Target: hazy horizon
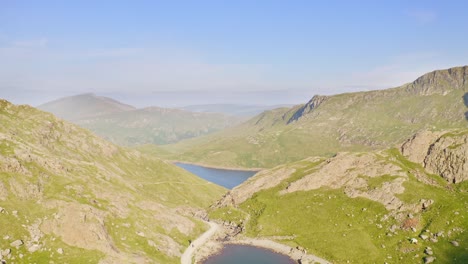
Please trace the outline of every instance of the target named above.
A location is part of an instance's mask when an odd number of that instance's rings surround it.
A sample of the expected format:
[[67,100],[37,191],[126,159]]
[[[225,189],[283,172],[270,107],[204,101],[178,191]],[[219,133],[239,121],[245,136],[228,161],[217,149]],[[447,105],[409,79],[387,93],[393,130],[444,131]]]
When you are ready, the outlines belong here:
[[393,1],[389,3],[361,0],[358,4],[347,1],[328,1],[323,3],[308,1],[239,1],[229,2],[207,1],[140,1],[136,2],[114,1],[82,1],[76,2],[36,1],[5,1],[0,6],[0,97],[18,104],[37,105],[66,96],[88,93],[111,97],[123,102],[140,107],[155,105],[165,107],[177,107],[200,104],[254,104],[268,105],[305,103],[315,94],[324,95],[395,87],[412,81],[426,72],[468,64],[467,35],[463,34],[468,18],[464,13],[468,6],[465,1],[452,1],[448,4],[437,1]]

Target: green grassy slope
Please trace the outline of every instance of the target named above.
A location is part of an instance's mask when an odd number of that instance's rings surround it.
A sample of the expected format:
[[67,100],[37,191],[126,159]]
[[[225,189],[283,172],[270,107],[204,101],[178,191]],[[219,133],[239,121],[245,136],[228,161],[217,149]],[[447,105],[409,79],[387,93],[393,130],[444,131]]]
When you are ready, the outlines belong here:
[[[0,250],[10,249],[11,253],[3,256],[8,262],[25,263],[42,263],[52,261],[56,263],[96,263],[100,261],[107,263],[178,263],[180,254],[187,245],[187,241],[196,237],[208,227],[192,216],[221,196],[225,189],[200,179],[173,165],[137,152],[120,148],[97,137],[88,131],[27,106],[15,106],[1,99],[0,104],[0,224]],[[16,240],[23,240],[23,245],[17,247],[10,245]]]
[[[450,184],[437,175],[429,174],[421,165],[408,161],[396,148],[379,152],[344,154],[328,159],[308,159],[280,166],[257,175],[235,189],[209,213],[212,218],[242,226],[244,236],[267,238],[295,247],[299,246],[314,254],[336,263],[423,263],[423,259],[432,256],[424,252],[427,247],[431,248],[437,263],[468,263],[468,257],[468,186],[467,182],[456,184]],[[286,178],[267,188],[263,188],[262,183],[277,182],[278,176],[290,170],[294,170]],[[424,209],[422,203],[430,200],[434,201]],[[371,156],[369,164],[361,163]],[[343,172],[332,172],[339,166]],[[418,243],[411,243],[411,238],[416,238]],[[242,199],[247,193],[249,198]],[[454,240],[459,246],[453,246]],[[352,174],[358,170],[357,176]]]
[[468,127],[465,118],[466,107],[462,98],[468,91],[468,67],[460,67],[426,74],[412,83],[394,89],[343,94],[328,97],[319,103],[321,97],[315,97],[306,105],[267,111],[241,125],[206,136],[187,140],[161,148],[161,154],[169,158],[220,166],[239,167],[269,167],[302,159],[309,156],[330,156],[339,151],[360,151],[385,148],[400,142],[422,128],[433,130]]

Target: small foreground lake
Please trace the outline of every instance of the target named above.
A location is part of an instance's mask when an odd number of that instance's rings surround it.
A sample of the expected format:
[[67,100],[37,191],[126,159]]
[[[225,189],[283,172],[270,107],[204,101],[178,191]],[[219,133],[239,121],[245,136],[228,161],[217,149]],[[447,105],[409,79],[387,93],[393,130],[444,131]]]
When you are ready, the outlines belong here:
[[243,182],[258,172],[256,171],[230,170],[204,167],[196,165],[176,162],[175,165],[184,169],[206,180],[222,186],[226,188],[231,189],[239,185]]
[[266,249],[251,246],[241,245],[228,244],[216,255],[209,257],[203,264],[295,264],[296,262],[287,256],[270,251]]

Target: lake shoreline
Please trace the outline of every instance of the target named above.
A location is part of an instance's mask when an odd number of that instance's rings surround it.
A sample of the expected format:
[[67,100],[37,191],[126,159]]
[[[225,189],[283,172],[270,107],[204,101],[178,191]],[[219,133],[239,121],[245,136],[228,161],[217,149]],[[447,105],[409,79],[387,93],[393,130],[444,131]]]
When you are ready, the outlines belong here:
[[252,238],[241,235],[231,236],[227,234],[228,232],[222,224],[219,224],[220,228],[217,233],[204,243],[195,253],[195,263],[203,263],[211,257],[220,253],[226,245],[243,245],[255,247],[267,250],[279,254],[287,256],[297,263],[314,263],[329,264],[331,263],[317,256],[308,254],[304,249],[292,247],[264,238]]
[[263,170],[266,168],[249,168],[235,167],[217,166],[205,164],[203,163],[191,162],[176,160],[167,160],[173,164],[178,163],[192,165],[198,166],[211,169],[219,169],[233,171],[253,171],[258,172]]

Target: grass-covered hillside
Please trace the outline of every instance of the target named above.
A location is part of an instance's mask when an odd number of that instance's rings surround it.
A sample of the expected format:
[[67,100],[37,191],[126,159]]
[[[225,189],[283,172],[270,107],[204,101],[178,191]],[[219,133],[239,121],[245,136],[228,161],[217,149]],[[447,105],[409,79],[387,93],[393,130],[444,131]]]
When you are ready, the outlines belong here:
[[331,96],[315,96],[306,104],[289,109],[285,108],[267,111],[243,124],[206,136],[183,141],[160,149],[162,154],[170,158],[219,166],[240,167],[271,167],[288,162],[297,161],[309,156],[331,156],[340,151],[361,151],[373,149],[383,149],[399,143],[421,129],[439,130],[453,128],[464,128],[468,126],[465,114],[468,109],[464,101],[468,91],[468,66],[429,73],[408,84],[392,89],[364,92],[342,94]]
[[[332,158],[311,158],[263,171],[228,193],[209,213],[212,218],[243,227],[242,235],[258,238],[266,238],[294,247],[303,247],[307,252],[337,263],[468,263],[468,182],[463,180],[455,184],[447,176],[465,177],[468,173],[468,129],[455,133],[439,134],[429,138],[408,141],[402,149],[391,149],[375,152],[340,153]],[[442,155],[457,162],[443,174],[434,173],[438,166],[433,167],[430,161]],[[446,144],[444,148],[433,147],[434,142]],[[422,157],[423,163],[411,162],[416,157]],[[420,156],[424,147],[430,151]],[[440,164],[448,164],[443,159]],[[425,140],[427,145],[421,144]]]
[[159,145],[173,143],[186,139],[208,134],[236,125],[245,120],[245,117],[238,117],[217,113],[212,113],[194,112],[178,109],[151,107],[139,109],[124,104],[107,97],[98,96],[91,94],[80,95],[62,98],[40,106],[38,108],[63,118],[85,128],[89,129],[98,135],[116,144],[123,146],[132,146],[148,144],[154,144]]
[[92,133],[28,106],[15,106],[1,99],[0,105],[0,258],[12,263],[177,263],[189,240],[195,238],[208,227],[192,216],[219,198],[225,190],[190,174],[169,163],[118,147],[93,135]]

